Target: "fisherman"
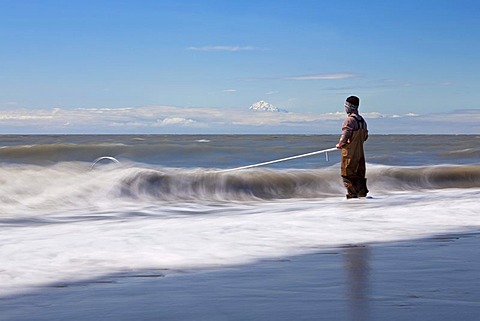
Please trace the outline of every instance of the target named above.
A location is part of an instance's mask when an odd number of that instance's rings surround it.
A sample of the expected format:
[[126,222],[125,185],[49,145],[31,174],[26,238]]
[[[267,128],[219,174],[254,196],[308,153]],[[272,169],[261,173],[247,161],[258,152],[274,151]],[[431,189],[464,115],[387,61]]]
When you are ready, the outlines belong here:
[[348,116],[343,123],[342,128],[342,134],[336,148],[342,150],[341,173],[344,185],[347,190],[346,199],[362,197],[366,197],[368,191],[366,183],[366,168],[363,144],[367,140],[368,136],[367,124],[363,118],[358,114],[359,98],[355,96],[351,96],[346,99],[345,105],[345,109]]

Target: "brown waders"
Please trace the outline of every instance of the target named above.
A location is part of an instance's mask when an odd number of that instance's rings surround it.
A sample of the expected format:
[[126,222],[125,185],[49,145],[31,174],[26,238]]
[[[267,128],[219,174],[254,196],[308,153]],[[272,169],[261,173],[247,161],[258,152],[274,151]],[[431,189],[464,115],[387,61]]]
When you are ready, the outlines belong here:
[[368,132],[359,121],[360,129],[353,131],[351,136],[346,145],[342,147],[341,175],[343,179],[344,184],[347,189],[347,198],[351,198],[366,197],[368,191],[365,178],[366,172],[365,159],[363,145],[368,136]]

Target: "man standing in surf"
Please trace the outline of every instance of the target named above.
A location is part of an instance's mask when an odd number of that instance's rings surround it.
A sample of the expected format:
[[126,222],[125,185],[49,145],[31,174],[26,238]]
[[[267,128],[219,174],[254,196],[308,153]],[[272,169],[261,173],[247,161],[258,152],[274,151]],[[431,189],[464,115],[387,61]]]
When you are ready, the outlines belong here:
[[366,168],[363,144],[367,140],[368,136],[367,124],[363,118],[358,114],[359,98],[355,96],[351,96],[346,99],[345,105],[345,109],[348,116],[343,123],[342,128],[342,134],[336,148],[342,150],[341,173],[342,179],[347,190],[346,199],[362,197],[366,197],[368,191],[366,183]]

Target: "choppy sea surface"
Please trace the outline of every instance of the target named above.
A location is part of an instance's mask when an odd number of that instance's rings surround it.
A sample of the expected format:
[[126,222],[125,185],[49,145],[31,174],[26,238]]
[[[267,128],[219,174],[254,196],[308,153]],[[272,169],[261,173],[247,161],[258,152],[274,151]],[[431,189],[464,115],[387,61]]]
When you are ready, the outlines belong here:
[[[340,152],[328,152],[328,162],[324,154],[238,171],[224,170],[335,147],[338,137],[334,135],[188,135],[34,136],[0,135],[0,296],[26,292],[39,287],[92,278],[109,273],[135,273],[138,269],[172,271],[220,268],[269,258],[300,254],[346,244],[370,244],[412,239],[453,232],[478,232],[480,227],[480,135],[372,135],[365,145],[370,198],[347,201],[339,172]],[[121,164],[105,159],[92,166],[95,160],[103,156],[115,157]]]

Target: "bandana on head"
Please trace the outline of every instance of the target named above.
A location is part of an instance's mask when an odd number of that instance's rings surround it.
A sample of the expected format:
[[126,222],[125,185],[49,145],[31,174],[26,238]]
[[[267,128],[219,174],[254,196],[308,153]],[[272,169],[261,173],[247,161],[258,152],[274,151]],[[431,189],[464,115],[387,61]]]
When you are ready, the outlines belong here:
[[347,113],[350,113],[357,112],[358,108],[358,106],[351,103],[347,101],[345,103],[345,108],[347,109]]

